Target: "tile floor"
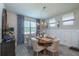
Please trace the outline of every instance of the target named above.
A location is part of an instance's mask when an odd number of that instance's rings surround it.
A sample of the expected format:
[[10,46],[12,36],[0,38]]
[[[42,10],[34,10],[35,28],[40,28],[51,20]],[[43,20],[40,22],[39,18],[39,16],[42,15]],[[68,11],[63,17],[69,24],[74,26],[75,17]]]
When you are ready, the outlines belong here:
[[[24,45],[19,45],[18,47],[17,45],[16,52],[16,56],[33,56],[33,52],[31,47],[29,48],[28,48]],[[60,51],[59,55],[62,56],[79,56],[79,52],[77,51],[72,50],[67,47],[63,46],[62,44],[60,47]],[[43,54],[43,56],[44,56],[44,55]]]

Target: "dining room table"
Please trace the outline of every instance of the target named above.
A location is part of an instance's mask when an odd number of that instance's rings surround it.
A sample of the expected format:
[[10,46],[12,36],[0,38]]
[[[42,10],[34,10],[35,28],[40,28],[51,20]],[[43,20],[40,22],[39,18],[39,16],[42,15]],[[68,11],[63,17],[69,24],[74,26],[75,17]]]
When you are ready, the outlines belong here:
[[44,51],[44,55],[46,55],[46,54],[47,48],[46,50],[47,47],[52,45],[53,44],[52,39],[47,38],[45,37],[41,37],[43,38],[38,38],[38,45],[45,47]]

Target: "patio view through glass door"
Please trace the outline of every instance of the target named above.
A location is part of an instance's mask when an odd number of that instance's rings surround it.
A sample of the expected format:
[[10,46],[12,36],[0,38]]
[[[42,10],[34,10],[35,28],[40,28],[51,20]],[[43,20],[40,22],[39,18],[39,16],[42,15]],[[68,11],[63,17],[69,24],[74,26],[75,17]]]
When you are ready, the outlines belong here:
[[24,23],[24,29],[25,39],[24,43],[25,43],[29,46],[31,46],[31,38],[36,36],[36,21],[31,21],[25,20]]

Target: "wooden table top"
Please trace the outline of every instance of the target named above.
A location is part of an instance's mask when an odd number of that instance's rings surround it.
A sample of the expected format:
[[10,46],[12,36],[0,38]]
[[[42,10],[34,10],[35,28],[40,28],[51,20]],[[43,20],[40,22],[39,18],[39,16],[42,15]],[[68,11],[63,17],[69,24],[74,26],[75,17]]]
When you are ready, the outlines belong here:
[[52,40],[47,38],[39,38],[38,42],[43,43],[48,43],[52,42]]
[[39,38],[38,43],[40,45],[44,46],[48,46],[52,44],[52,39],[44,38]]

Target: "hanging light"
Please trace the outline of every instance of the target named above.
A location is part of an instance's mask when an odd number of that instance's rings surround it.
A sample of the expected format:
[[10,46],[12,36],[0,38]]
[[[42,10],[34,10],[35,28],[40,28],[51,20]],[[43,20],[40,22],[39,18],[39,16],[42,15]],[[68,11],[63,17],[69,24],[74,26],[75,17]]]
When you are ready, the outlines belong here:
[[41,18],[41,25],[45,25],[46,24],[43,17],[43,13],[46,8],[45,5],[42,9],[40,14]]
[[43,20],[43,16],[42,18],[43,14],[43,13],[46,8],[45,6],[44,6],[41,11],[40,16],[41,14],[41,20]]

